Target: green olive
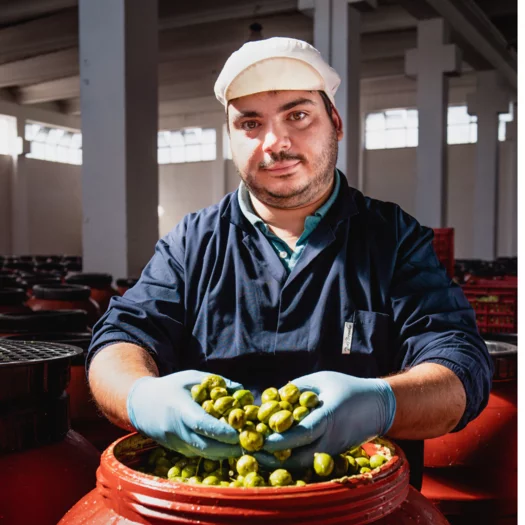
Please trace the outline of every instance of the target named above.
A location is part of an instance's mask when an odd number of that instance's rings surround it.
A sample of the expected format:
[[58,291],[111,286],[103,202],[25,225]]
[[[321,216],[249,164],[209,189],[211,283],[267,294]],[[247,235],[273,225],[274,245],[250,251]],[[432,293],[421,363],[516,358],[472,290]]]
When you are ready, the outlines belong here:
[[231,487],[243,487],[243,483],[238,480],[234,480],[228,485]]
[[228,481],[220,481],[220,486],[228,487],[230,486],[230,482]]
[[253,405],[254,401],[254,397],[252,393],[248,390],[237,390],[239,391],[235,391],[232,395],[235,399],[239,401],[241,407],[244,407],[249,405]]
[[269,427],[264,423],[258,423],[255,428],[255,430],[261,434],[266,438],[267,437],[272,433]]
[[197,470],[195,466],[187,466],[183,468],[181,472],[181,477],[184,478],[189,478],[196,475],[196,472]]
[[240,475],[237,476],[237,481],[238,481],[242,484],[244,484],[244,478],[245,480],[244,476]]
[[301,480],[297,480],[296,482],[296,486],[305,486],[308,484],[305,481]]
[[214,387],[210,392],[210,396],[211,400],[216,401],[216,400],[222,398],[220,397],[225,397],[229,395],[227,389],[222,387]]
[[200,458],[196,456],[197,457],[194,457],[188,458],[188,465],[192,465],[196,466],[199,465],[200,461]]
[[269,425],[272,430],[280,433],[284,432],[289,429],[292,425],[294,420],[292,412],[285,410],[281,410],[271,415],[269,421]]
[[228,420],[229,425],[236,429],[240,429],[243,428],[246,422],[246,416],[244,410],[238,408],[234,409],[229,413]]
[[208,399],[208,391],[206,387],[201,384],[195,384],[191,389],[191,393],[193,400],[200,404],[201,404],[206,400]]
[[166,457],[161,457],[157,459],[157,461],[155,465],[157,467],[167,467],[168,469],[171,468],[172,464],[170,460]]
[[357,465],[362,468],[364,467],[369,468],[370,468],[370,462],[368,458],[363,457],[359,457],[354,459],[356,459],[356,461]]
[[214,402],[214,409],[222,416],[231,409],[236,408],[235,403],[239,403],[231,396],[225,396],[218,399]]
[[202,482],[202,478],[199,476],[193,476],[188,479],[188,483],[193,484],[201,484]]
[[215,486],[220,484],[220,480],[215,476],[211,475],[203,479],[202,484],[203,485],[211,485]]
[[269,401],[280,401],[280,397],[279,393],[277,389],[273,387],[272,387],[263,391],[262,395],[261,396],[261,401],[263,404]]
[[348,456],[348,454],[354,457],[354,458],[363,457],[368,457],[368,456],[364,450],[360,445],[349,450],[347,454]]
[[281,400],[286,401],[292,404],[296,403],[299,400],[301,393],[298,387],[291,383],[289,383],[282,387],[279,391],[279,393]]
[[254,487],[265,486],[265,482],[263,477],[261,476],[256,472],[251,472],[245,476],[244,481],[243,483],[244,487]]
[[249,405],[245,405],[243,408],[246,414],[246,416],[247,420],[252,421],[258,421],[257,415],[260,407],[256,405],[250,404]]
[[331,456],[325,453],[314,453],[314,457],[313,466],[315,471],[319,476],[324,477],[328,477],[332,472],[334,468],[334,461]]
[[307,416],[310,412],[308,408],[301,406],[299,406],[293,410],[293,418],[295,422],[299,422]]
[[269,419],[272,415],[280,410],[279,402],[274,400],[262,404],[258,411],[258,417],[259,421],[268,424]]
[[222,467],[218,469],[209,474],[215,476],[220,480],[227,480],[229,477],[229,469],[226,467]]
[[237,462],[236,469],[239,475],[245,476],[251,472],[258,472],[259,466],[257,460],[253,456],[249,455],[243,455]]
[[215,470],[220,467],[219,461],[215,461],[210,459],[204,459],[202,465],[204,472],[209,473],[213,472]]
[[252,430],[256,430],[256,426],[254,422],[252,421],[246,421],[244,427],[241,429],[244,430],[248,430],[248,429]]
[[360,474],[370,473],[371,471],[371,469],[367,467],[362,467],[360,470]]
[[343,455],[337,455],[333,458],[334,460],[334,466],[333,475],[338,478],[347,475],[348,469],[348,459]]
[[155,448],[157,449],[152,450],[148,457],[148,464],[151,466],[155,465],[157,461],[160,457],[165,457],[166,455],[166,451],[161,447]]
[[387,462],[387,458],[379,454],[376,454],[371,456],[369,461],[370,463],[370,468],[373,469],[380,467],[386,462]]
[[205,377],[201,384],[206,387],[209,391],[216,387],[221,387],[226,388],[226,383],[224,379],[220,376],[216,375],[210,375],[206,377]]
[[264,439],[263,435],[256,431],[248,429],[241,432],[239,436],[239,441],[242,448],[250,452],[254,452],[259,450],[263,448],[264,443]]
[[299,400],[300,405],[307,408],[312,409],[319,405],[319,400],[318,395],[311,391],[306,391],[302,393],[301,394]]
[[170,481],[182,483],[187,482],[187,479],[183,479],[182,477],[178,476],[176,477],[168,478]]
[[271,486],[284,486],[292,484],[293,480],[291,474],[287,470],[283,469],[277,469],[270,474],[269,478],[269,482]]
[[176,466],[180,468],[181,470],[189,464],[189,459],[187,458],[182,458],[174,463],[174,466]]
[[279,461],[283,462],[290,457],[292,453],[292,449],[285,449],[283,450],[274,452],[273,454]]
[[153,473],[155,476],[162,477],[167,477],[167,475],[170,469],[170,467],[164,466],[158,466],[154,469]]
[[356,462],[356,460],[353,456],[347,455],[346,458],[348,462],[348,469],[347,473],[350,475],[354,475],[358,473],[360,467],[359,466]]
[[294,409],[292,404],[287,401],[280,401],[279,404],[281,410],[287,410],[291,412],[293,412]]
[[214,401],[210,400],[206,400],[202,405],[202,408],[210,415],[216,418],[220,418],[220,414],[215,410],[214,405]]

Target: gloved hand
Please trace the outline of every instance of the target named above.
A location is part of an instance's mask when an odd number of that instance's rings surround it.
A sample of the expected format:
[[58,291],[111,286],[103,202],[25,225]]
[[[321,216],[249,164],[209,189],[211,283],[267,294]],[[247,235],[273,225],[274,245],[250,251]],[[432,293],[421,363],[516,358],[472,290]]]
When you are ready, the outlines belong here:
[[[308,467],[312,465],[314,452],[325,452],[331,455],[336,455],[354,446],[362,444],[370,439],[387,433],[393,422],[396,410],[396,399],[390,385],[383,379],[364,379],[335,372],[323,371],[304,376],[292,381],[301,391],[308,390],[314,391],[319,397],[320,405],[298,424],[282,434],[273,433],[266,439],[264,447],[265,453],[256,454],[257,459],[268,467],[277,468],[281,465],[285,468]],[[294,449],[290,458],[282,465],[271,453],[288,448]]]
[[[166,447],[177,451],[189,457],[198,455],[211,459],[224,459],[242,454],[239,442],[239,434],[235,429],[206,413],[204,409],[192,399],[190,390],[193,385],[200,384],[209,373],[191,370],[174,373],[163,377],[145,377],[138,379],[133,385],[127,397],[127,409],[130,420],[135,429]],[[242,385],[225,379],[227,388],[234,390],[241,389]]]

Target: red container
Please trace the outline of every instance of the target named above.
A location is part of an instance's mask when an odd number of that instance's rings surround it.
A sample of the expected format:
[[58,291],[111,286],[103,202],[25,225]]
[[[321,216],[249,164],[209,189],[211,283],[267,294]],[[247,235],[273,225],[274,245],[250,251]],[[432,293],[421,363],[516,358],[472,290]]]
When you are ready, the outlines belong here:
[[478,327],[481,333],[517,333],[517,277],[502,277],[504,278],[484,279],[472,278],[463,288],[465,294],[475,311]]
[[91,291],[91,298],[99,305],[101,313],[102,314],[106,311],[109,305],[112,296],[119,295],[119,293],[116,289],[112,287],[112,275],[101,273],[79,273],[68,275],[65,279],[66,284],[81,285],[90,287]]
[[68,408],[68,396],[64,391],[69,379],[69,360],[79,353],[78,349],[61,345],[8,341],[0,340],[0,452],[0,525],[25,525],[29,524],[54,525],[72,504],[94,487],[96,470],[100,457],[96,449],[82,437],[69,429]]
[[450,278],[454,278],[454,266],[455,262],[454,255],[454,228],[434,228],[434,234],[433,245],[438,258],[445,268]]
[[120,279],[117,279],[116,284],[117,282],[117,289],[120,295],[124,295],[124,294],[128,289],[132,287],[138,282],[138,278],[124,278]]
[[27,296],[24,290],[20,288],[0,288],[0,314],[5,313],[21,313],[30,311],[30,307],[26,305]]
[[517,346],[502,342],[486,342],[495,366],[493,384],[488,404],[481,414],[462,431],[425,441],[423,494],[437,504],[447,517],[452,516],[483,515],[492,519],[486,523],[499,523],[493,520],[510,519],[517,513]]
[[101,465],[97,472],[97,488],[77,503],[63,518],[59,525],[77,525],[81,523],[96,525],[142,523],[169,523],[210,525],[215,524],[273,525],[316,524],[334,525],[338,524],[353,525],[373,523],[379,525],[448,524],[443,516],[418,492],[408,484],[408,464],[402,450],[396,449],[397,456],[378,474],[364,478],[350,478],[348,483],[320,483],[299,487],[239,489],[182,484],[143,474],[130,468],[125,464],[137,464],[139,455],[152,449],[152,441],[134,433],[117,441],[102,454]]
[[33,311],[48,310],[84,310],[88,316],[88,325],[93,326],[100,317],[100,310],[98,305],[90,296],[91,292],[89,288],[85,286],[48,284],[50,285],[35,285],[33,289],[33,297],[29,299],[27,304]]

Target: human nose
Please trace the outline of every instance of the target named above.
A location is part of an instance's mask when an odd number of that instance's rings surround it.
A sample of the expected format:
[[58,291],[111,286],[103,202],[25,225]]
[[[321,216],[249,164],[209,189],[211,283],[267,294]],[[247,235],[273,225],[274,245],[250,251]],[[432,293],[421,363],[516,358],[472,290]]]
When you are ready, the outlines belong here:
[[268,126],[265,133],[263,145],[263,151],[268,154],[277,153],[289,150],[291,146],[291,143],[288,131],[285,126],[281,126],[275,124]]

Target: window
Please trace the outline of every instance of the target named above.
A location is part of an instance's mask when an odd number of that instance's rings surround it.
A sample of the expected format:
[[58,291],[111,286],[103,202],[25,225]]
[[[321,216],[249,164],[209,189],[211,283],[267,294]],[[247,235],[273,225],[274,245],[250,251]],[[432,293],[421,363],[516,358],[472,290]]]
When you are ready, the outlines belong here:
[[216,159],[216,130],[212,128],[207,129],[199,128],[188,128],[177,131],[160,131],[158,134],[158,160],[159,164],[211,161]]
[[25,139],[30,142],[30,152],[25,156],[32,158],[56,162],[73,164],[82,165],[82,138],[81,133],[72,131],[66,129],[50,127],[36,123],[30,123],[28,122],[25,127]]
[[4,115],[0,115],[0,155],[15,155],[16,151],[16,118],[10,116]]
[[[418,113],[417,109],[397,108],[368,114],[365,121],[365,149],[384,149],[414,147],[418,145]],[[467,111],[467,106],[452,106],[448,107],[447,140],[448,144],[464,144],[477,142],[477,117],[469,115]],[[498,137],[500,141],[506,140],[506,123],[513,120],[512,114],[499,114]]]

